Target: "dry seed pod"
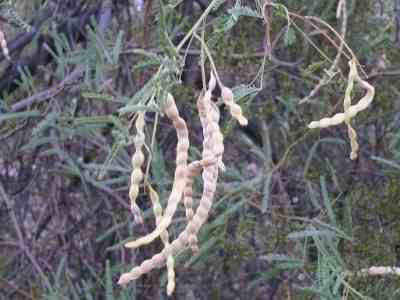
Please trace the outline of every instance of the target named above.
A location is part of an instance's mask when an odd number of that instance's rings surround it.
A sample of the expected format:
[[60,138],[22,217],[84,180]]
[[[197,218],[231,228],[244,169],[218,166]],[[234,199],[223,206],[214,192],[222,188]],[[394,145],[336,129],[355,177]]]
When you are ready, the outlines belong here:
[[186,211],[186,216],[188,223],[191,221],[194,215],[193,206],[193,182],[195,177],[200,175],[204,167],[208,166],[217,162],[217,158],[212,158],[208,159],[195,161],[189,164],[187,170],[187,177],[186,186],[184,190],[184,203]]
[[[325,128],[341,124],[347,120],[349,122],[351,118],[355,117],[359,112],[366,109],[370,105],[373,100],[375,93],[375,88],[367,82],[361,79],[357,71],[356,64],[354,59],[349,62],[350,68],[349,81],[354,80],[360,84],[367,91],[364,97],[361,98],[358,103],[353,105],[349,105],[348,99],[346,99],[345,109],[345,113],[339,113],[330,118],[324,118],[318,121],[312,121],[307,127],[311,129],[316,128]],[[350,126],[348,129],[349,134],[352,148],[351,159],[355,159],[358,148],[358,145],[356,140],[357,136],[353,128]],[[351,92],[350,87],[349,90]]]
[[208,135],[207,126],[206,127],[207,121],[207,112],[205,104],[204,104],[207,98],[211,99],[211,93],[208,89],[204,95],[202,94],[198,97],[197,101],[197,105],[200,121],[202,127],[203,137],[203,155],[201,156],[204,156],[204,151],[206,150],[205,145],[205,139]]
[[233,118],[234,118],[238,121],[240,125],[245,126],[248,124],[248,120],[243,116],[242,110],[240,106],[234,102],[234,96],[232,90],[222,85],[221,90],[221,95],[224,102],[229,108],[231,114]]
[[[200,161],[196,161],[189,164],[187,171],[187,179],[186,186],[184,192],[184,206],[185,206],[187,222],[189,223],[193,218],[194,213],[193,210],[193,191],[192,187],[194,178],[199,175],[204,167],[215,163],[216,159],[215,158],[209,159],[203,159]],[[207,152],[206,145],[207,138],[209,135],[209,124],[211,120],[206,112],[210,109],[206,103],[211,102],[211,91],[215,88],[216,82],[215,78],[211,72],[210,78],[209,88],[205,94],[201,94],[197,101],[197,105],[199,113],[200,119],[203,129],[203,156],[204,158]],[[198,251],[197,243],[195,243],[195,238],[189,236],[189,240],[191,240],[190,246],[193,252]],[[218,128],[219,134],[220,132],[219,141],[222,146],[222,153],[223,151],[223,137]],[[222,155],[221,156],[218,161],[219,165],[223,168]]]
[[168,93],[165,111],[166,115],[172,122],[177,134],[178,140],[176,158],[176,167],[173,185],[171,193],[169,197],[166,209],[162,219],[153,232],[132,242],[125,244],[125,247],[130,248],[136,248],[142,245],[148,244],[158,237],[161,233],[167,229],[171,222],[174,214],[177,208],[178,203],[181,201],[186,183],[186,174],[188,154],[189,144],[188,131],[185,120],[180,117],[173,96]]
[[220,116],[219,110],[216,104],[212,102],[211,101],[209,105],[210,109],[210,113],[213,129],[214,136],[213,137],[215,145],[215,153],[218,159],[218,165],[221,171],[225,171],[225,167],[222,158],[224,151],[224,138],[219,126],[219,122]]
[[9,50],[7,44],[7,43],[4,32],[1,29],[0,31],[0,46],[1,46],[4,57],[6,57],[6,59],[11,60],[10,56],[9,55]]
[[350,138],[351,150],[350,159],[354,161],[357,157],[357,154],[359,147],[357,140],[357,133],[351,125],[351,118],[348,114],[348,111],[351,105],[351,93],[353,89],[355,80],[357,75],[357,69],[356,62],[353,58],[353,60],[349,61],[349,65],[350,69],[348,79],[348,84],[346,88],[344,100],[344,104],[345,124],[347,125],[349,138]]
[[[184,203],[186,214],[187,221],[188,223],[192,220],[194,213],[192,208],[193,204],[193,193],[192,188],[194,177],[195,177],[201,174],[202,167],[198,160],[192,163],[188,166],[187,173],[187,180],[186,185],[184,191]],[[197,106],[202,127],[203,131],[203,155],[204,157],[205,145],[205,138],[208,134],[206,126],[207,122],[207,114],[204,105],[204,95],[200,94],[197,101]],[[211,94],[208,90],[208,95],[211,99]],[[192,248],[193,251],[196,251],[196,248]]]
[[144,112],[139,112],[135,123],[136,131],[136,135],[134,138],[135,152],[131,158],[133,168],[131,176],[131,183],[129,191],[129,196],[131,204],[131,210],[134,216],[135,223],[143,223],[140,207],[135,203],[139,193],[139,187],[143,179],[143,173],[141,169],[145,159],[142,148],[145,143],[144,127],[145,125]]
[[[188,241],[189,246],[193,247],[197,246],[197,234],[201,227],[208,218],[208,214],[212,204],[216,187],[218,175],[218,164],[221,145],[219,144],[221,140],[217,138],[216,129],[218,129],[218,124],[213,124],[213,120],[215,120],[215,116],[206,117],[207,122],[205,125],[209,134],[205,138],[205,149],[202,160],[203,170],[202,176],[203,180],[203,193],[199,205],[193,218],[185,230]],[[209,113],[212,113],[212,110],[208,110]]]
[[176,255],[187,248],[189,240],[189,233],[196,236],[201,227],[207,219],[209,211],[212,205],[212,202],[215,191],[218,174],[218,166],[216,160],[215,163],[204,168],[203,173],[204,186],[203,195],[200,201],[200,204],[192,220],[183,232],[179,235],[177,239],[172,242],[169,247],[165,247],[162,252],[155,255],[150,259],[144,261],[138,266],[134,268],[128,273],[122,274],[118,282],[120,284],[125,284],[132,280],[134,280],[156,268],[159,268],[165,265],[168,255]]
[[216,86],[216,79],[212,71],[210,73],[210,78],[208,84],[208,89],[210,92],[214,91],[214,90]]
[[202,177],[204,182],[203,187],[203,192],[200,203],[192,220],[188,224],[184,231],[168,246],[163,249],[162,252],[155,255],[150,259],[144,261],[138,266],[134,268],[129,272],[121,275],[118,284],[125,284],[132,280],[136,279],[155,268],[159,268],[165,265],[168,256],[173,254],[173,256],[186,249],[188,245],[190,236],[196,236],[201,227],[207,219],[212,204],[218,177],[218,169],[217,158],[218,152],[221,147],[218,143],[220,140],[215,138],[215,136],[212,131],[215,126],[209,126],[209,122],[206,122],[208,132],[211,132],[207,136],[205,144],[206,149],[203,153],[203,172]]
[[[208,213],[205,215],[204,203],[207,203],[209,197],[204,197],[204,195],[210,192],[215,193],[216,183],[215,181],[215,188],[208,179],[214,175],[217,179],[218,169],[218,164],[222,163],[221,156],[222,158],[221,147],[223,149],[222,140],[218,137],[219,125],[214,121],[218,121],[219,117],[218,106],[212,106],[210,90],[207,90],[203,97],[199,97],[197,105],[199,110],[199,113],[203,127],[204,140],[203,147],[202,160],[209,160],[216,159],[217,163],[217,171],[213,170],[214,166],[213,164],[203,168],[203,172],[202,176],[203,180],[203,195],[199,205],[198,211],[202,213],[201,217],[207,219]],[[203,223],[198,224],[198,220],[194,217],[188,226],[188,240],[190,248],[195,251],[198,249],[197,233]],[[215,113],[217,109],[217,119]]]
[[[203,168],[209,166],[218,162],[217,158],[209,158],[202,160],[193,162],[188,166],[186,186],[184,190],[184,204],[186,212],[186,216],[188,224],[192,221],[194,215],[193,208],[193,182],[195,177],[200,175]],[[188,239],[189,239],[189,245],[192,251],[192,252],[196,252],[200,249],[197,244],[197,238],[190,235]]]
[[[224,152],[224,148],[223,143],[224,139],[221,131],[218,124],[219,120],[219,110],[215,103],[211,102],[211,88],[205,92],[204,96],[200,96],[198,99],[197,104],[198,109],[201,123],[203,128],[203,134],[204,138],[203,145],[203,158],[204,156],[204,151],[206,151],[206,145],[205,147],[206,138],[209,134],[208,126],[213,127],[213,132],[218,140],[217,145],[220,145],[218,152],[221,153],[217,155],[219,158],[218,163],[221,170],[224,171],[225,167],[222,161],[222,153]],[[210,88],[212,85],[210,83]]]
[[[174,261],[174,257],[170,254],[167,258],[167,293],[169,297],[172,294],[175,288],[175,280]],[[150,199],[152,203],[153,209],[154,214],[156,219],[156,225],[158,225],[162,218],[162,208],[159,199],[158,193],[154,190],[149,183],[148,187]],[[160,236],[162,241],[165,247],[169,247],[170,243],[169,242],[169,235],[167,230],[164,230]]]
[[[192,189],[193,183],[194,177],[195,177],[201,174],[202,167],[198,165],[190,164],[188,168],[188,175],[186,185],[184,192],[184,204],[186,212],[186,216],[188,224],[193,220],[194,213],[193,210],[193,187]],[[189,239],[189,241],[192,241],[189,245],[193,253],[194,252],[198,252],[199,249],[195,239],[190,234]]]
[[187,170],[187,178],[186,185],[184,191],[184,196],[183,196],[186,215],[187,222],[189,223],[192,219],[194,214],[193,207],[193,182],[195,177],[200,175],[201,173],[202,167],[198,165],[196,160],[196,162],[189,164]]
[[357,134],[353,127],[350,125],[348,125],[348,133],[350,140],[351,148],[350,159],[353,160],[357,159],[358,155],[359,146],[357,140]]

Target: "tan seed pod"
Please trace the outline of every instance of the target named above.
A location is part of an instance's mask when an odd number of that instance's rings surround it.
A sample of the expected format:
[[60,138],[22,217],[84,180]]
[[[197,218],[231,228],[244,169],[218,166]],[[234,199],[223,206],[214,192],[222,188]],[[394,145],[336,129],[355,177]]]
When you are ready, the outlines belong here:
[[[216,84],[214,75],[211,72],[210,77],[209,89],[203,94],[200,94],[197,100],[197,107],[199,114],[200,120],[203,130],[203,151],[202,155],[203,159],[207,156],[209,149],[207,149],[207,142],[210,138],[210,129],[211,119],[209,115],[209,103],[211,100],[211,91],[215,86]],[[194,213],[193,210],[193,183],[194,177],[200,175],[203,167],[200,161],[195,161],[189,165],[187,175],[187,180],[185,189],[184,194],[184,203],[186,211],[186,217],[188,224],[193,218]],[[193,252],[197,252],[199,248],[196,241],[196,237],[189,234],[189,238],[190,242],[189,245]]]
[[173,96],[168,93],[165,110],[165,113],[172,122],[177,134],[178,140],[176,158],[176,167],[172,189],[171,193],[168,200],[166,209],[161,221],[153,232],[132,242],[125,244],[125,247],[130,248],[136,248],[142,245],[148,244],[158,237],[163,232],[167,229],[171,222],[174,214],[177,208],[178,203],[182,200],[183,193],[186,183],[186,174],[189,144],[188,131],[185,120],[180,117]]
[[[149,196],[152,203],[153,209],[154,214],[156,219],[156,225],[158,225],[162,218],[162,208],[159,199],[158,193],[154,190],[150,184],[148,184]],[[175,280],[174,261],[174,257],[170,254],[167,258],[167,294],[170,296],[173,292],[175,288]],[[160,234],[160,236],[162,241],[165,247],[169,247],[170,243],[169,242],[169,235],[167,229]]]
[[131,181],[129,192],[129,196],[131,204],[131,210],[134,216],[135,223],[143,223],[142,213],[139,207],[136,203],[136,200],[139,194],[139,187],[143,179],[143,173],[141,168],[144,162],[145,158],[143,152],[143,147],[145,143],[145,139],[144,128],[145,127],[144,112],[139,112],[135,123],[136,131],[136,135],[134,139],[135,151],[133,155],[131,160],[132,164],[132,168]]
[[4,57],[6,57],[6,59],[11,60],[11,57],[9,55],[9,51],[6,38],[4,33],[1,29],[0,32],[0,46],[1,46]]
[[218,159],[218,165],[221,171],[225,171],[225,167],[222,158],[224,151],[224,138],[222,133],[218,124],[219,123],[220,115],[219,110],[216,104],[212,102],[211,101],[209,105],[210,109],[210,114],[213,128],[213,132],[214,136],[213,137],[215,145],[215,153]]
[[[357,135],[354,129],[351,127],[350,122],[351,118],[355,117],[358,113],[366,109],[370,105],[373,100],[375,93],[375,88],[367,82],[361,79],[357,71],[356,63],[355,58],[349,62],[350,70],[349,75],[348,86],[346,90],[344,102],[344,113],[339,113],[329,118],[324,118],[318,121],[313,121],[307,127],[311,129],[316,128],[325,128],[341,124],[341,123],[345,122],[348,127],[348,133],[350,138],[352,151],[350,157],[352,159],[356,159],[359,147],[357,141]],[[353,83],[354,81],[358,82],[367,92],[355,105],[351,105],[350,94],[353,88]]]
[[213,73],[214,72],[210,72],[210,78],[208,84],[208,90],[211,92],[213,92],[216,86],[216,79]]
[[[193,182],[194,178],[200,175],[204,167],[209,166],[218,162],[217,158],[209,158],[204,160],[196,161],[192,162],[188,167],[187,178],[186,186],[184,192],[184,203],[186,212],[186,216],[188,224],[192,221],[194,215],[193,206]],[[197,239],[195,236],[189,235],[189,246],[193,252],[198,252],[199,248],[197,244]]]
[[228,107],[233,118],[234,118],[238,121],[240,125],[245,126],[247,126],[248,122],[248,121],[243,115],[242,110],[240,106],[234,102],[234,96],[232,90],[227,87],[223,86],[221,88],[221,95],[224,102]]
[[[194,215],[193,206],[193,182],[195,177],[200,175],[201,173],[202,167],[195,162],[190,164],[189,165],[187,171],[187,178],[186,185],[184,191],[184,203],[186,215],[186,218],[188,223],[192,220]],[[196,251],[197,249],[192,247],[192,251]]]
[[348,114],[348,111],[351,105],[351,93],[353,89],[355,80],[357,76],[357,69],[356,62],[353,58],[353,60],[349,61],[349,66],[350,68],[347,87],[345,92],[344,103],[345,124],[347,125],[349,138],[350,138],[351,150],[350,159],[354,161],[357,157],[357,154],[359,147],[357,140],[357,133],[351,125],[351,118]]
[[215,113],[213,116],[214,108],[211,101],[211,93],[208,89],[203,97],[198,98],[199,103],[198,104],[199,110],[204,110],[205,114],[203,122],[203,125],[205,129],[203,148],[203,154],[202,159],[205,160],[216,159],[217,163],[216,165],[211,165],[203,168],[203,172],[202,176],[203,180],[203,194],[198,207],[197,213],[188,226],[188,240],[190,248],[194,250],[198,250],[198,244],[197,233],[202,224],[199,220],[207,219],[208,215],[208,211],[204,206],[211,201],[216,188],[216,181],[214,186],[212,181],[218,177],[218,163],[221,162],[220,152],[220,144],[221,140],[218,139],[218,123],[215,123]]
[[[218,155],[219,159],[218,163],[221,170],[226,170],[222,161],[222,154],[224,151],[223,141],[224,141],[222,133],[219,128],[218,121],[219,123],[219,110],[215,103],[211,102],[211,88],[205,92],[204,96],[200,96],[198,99],[197,104],[198,109],[201,123],[203,128],[203,134],[204,138],[203,145],[203,151],[207,151],[207,147],[205,145],[206,140],[210,130],[207,130],[209,126],[213,127],[213,133],[218,140],[219,141],[215,144],[220,145],[219,151],[221,153]],[[204,152],[203,155],[204,158]]]

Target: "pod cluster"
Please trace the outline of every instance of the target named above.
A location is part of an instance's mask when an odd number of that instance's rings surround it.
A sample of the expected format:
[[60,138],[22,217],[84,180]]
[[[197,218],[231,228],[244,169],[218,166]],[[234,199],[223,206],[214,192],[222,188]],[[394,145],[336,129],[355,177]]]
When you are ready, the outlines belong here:
[[[157,192],[147,183],[147,187],[156,220],[156,228],[150,233],[136,240],[124,244],[128,248],[136,248],[150,243],[160,236],[164,246],[163,250],[149,259],[145,260],[130,271],[121,275],[118,283],[122,285],[134,280],[156,268],[160,268],[166,265],[168,275],[167,292],[168,296],[173,293],[175,286],[174,257],[179,253],[189,248],[197,252],[199,248],[197,235],[202,225],[206,222],[213,203],[217,185],[219,170],[224,170],[222,158],[224,152],[223,137],[219,126],[220,112],[218,107],[212,100],[212,93],[216,85],[215,77],[211,73],[208,89],[200,94],[197,100],[197,107],[203,134],[203,147],[201,159],[188,163],[189,137],[185,120],[180,115],[173,96],[168,93],[164,109],[164,113],[173,125],[177,135],[176,158],[176,166],[172,188],[165,209],[162,209]],[[168,228],[172,221],[178,206],[182,199],[186,211],[187,225],[174,241],[169,242]],[[228,88],[222,87],[222,99],[229,109],[232,116],[238,120],[241,125],[247,124],[247,119],[243,116],[240,106],[233,102],[233,92]],[[143,173],[139,176],[139,170],[145,157],[140,155],[141,151],[140,143],[136,144],[136,151],[132,159],[133,170],[132,176],[142,180]],[[203,191],[197,209],[193,208],[193,182],[195,177],[201,175],[203,183]],[[142,130],[141,123],[138,118],[136,126],[138,132]],[[133,205],[134,216],[138,215],[138,207]],[[136,190],[139,180],[132,181],[131,190],[134,184]]]

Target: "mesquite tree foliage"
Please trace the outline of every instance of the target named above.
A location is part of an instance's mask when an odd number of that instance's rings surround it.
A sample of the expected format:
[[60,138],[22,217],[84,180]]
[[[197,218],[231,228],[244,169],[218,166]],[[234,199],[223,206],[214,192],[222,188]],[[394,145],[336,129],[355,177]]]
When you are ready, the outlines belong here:
[[[237,296],[258,299],[302,298],[313,295],[322,299],[369,298],[393,299],[398,296],[389,284],[399,272],[395,266],[399,256],[397,188],[400,155],[398,105],[398,69],[399,1],[364,1],[174,0],[12,1],[0,1],[0,217],[3,225],[0,231],[0,266],[4,275],[0,282],[0,298],[103,299],[161,298],[163,292],[181,299],[230,299]],[[382,293],[381,279],[389,286]]]

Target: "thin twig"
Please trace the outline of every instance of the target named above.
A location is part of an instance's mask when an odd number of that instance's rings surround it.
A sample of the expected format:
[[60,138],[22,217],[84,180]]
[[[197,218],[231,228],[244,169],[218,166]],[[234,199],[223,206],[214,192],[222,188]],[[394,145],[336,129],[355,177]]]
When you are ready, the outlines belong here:
[[337,12],[336,17],[339,18],[342,16],[342,21],[341,30],[340,34],[342,38],[335,58],[329,69],[326,72],[319,82],[308,95],[298,102],[302,104],[310,101],[318,93],[320,89],[331,81],[336,74],[335,70],[337,69],[341,56],[342,56],[345,43],[345,39],[347,28],[347,21],[348,17],[347,13],[346,2],[345,0],[340,0],[337,7]]

